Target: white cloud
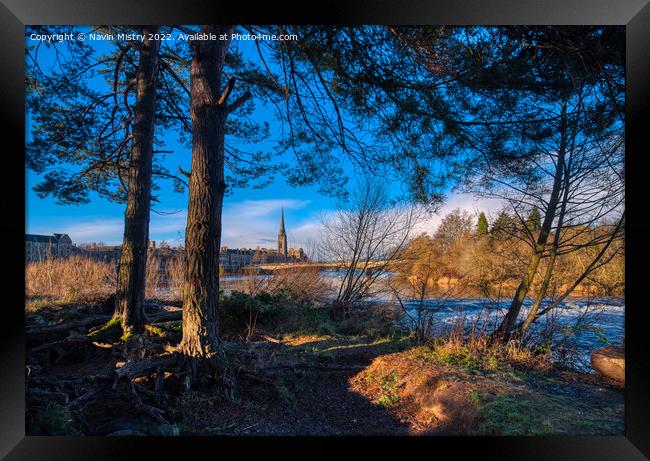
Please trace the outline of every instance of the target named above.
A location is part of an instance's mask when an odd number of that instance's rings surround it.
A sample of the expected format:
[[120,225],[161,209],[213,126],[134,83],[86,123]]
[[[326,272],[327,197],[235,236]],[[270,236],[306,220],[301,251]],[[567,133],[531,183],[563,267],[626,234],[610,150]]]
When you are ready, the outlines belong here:
[[[302,209],[310,204],[310,200],[285,199],[267,199],[263,200],[250,200],[224,204],[222,238],[223,244],[232,247],[275,247],[280,218],[280,209],[284,207],[290,241],[292,246],[291,223],[290,213],[287,217],[287,211]],[[52,229],[43,227],[35,228],[30,227],[28,232],[48,234],[55,232],[67,233],[75,243],[102,242],[109,244],[118,244],[123,240],[124,222],[122,217],[100,219],[87,217],[76,218],[73,224],[69,222],[62,226],[56,226]],[[164,240],[173,245],[183,244],[187,215],[187,210],[159,210],[159,213],[151,212],[149,238],[159,242]]]
[[[279,228],[280,210],[283,206],[285,210],[285,223],[290,246],[308,249],[320,240],[322,229],[320,213],[331,213],[331,210],[319,210],[306,219],[298,219],[291,211],[305,208],[310,204],[310,200],[287,199],[265,199],[263,200],[250,200],[224,204],[223,215],[222,244],[232,248],[275,247]],[[29,232],[49,234],[53,232],[67,233],[75,243],[102,242],[109,244],[118,244],[122,241],[124,221],[122,217],[104,219],[88,218],[51,229],[29,227]],[[187,215],[187,210],[161,210],[162,214],[152,213],[150,224],[150,238],[159,242],[164,240],[172,245],[183,244]],[[498,200],[488,199],[476,199],[470,195],[457,193],[449,196],[446,203],[437,214],[432,215],[418,227],[418,232],[433,233],[446,213],[458,208],[474,213],[482,210],[488,214],[502,205]]]
[[456,209],[465,210],[472,214],[477,216],[481,211],[486,213],[490,217],[490,213],[503,207],[503,202],[497,199],[483,199],[477,198],[470,194],[454,193],[448,197],[448,199],[438,212],[433,214],[419,225],[417,230],[419,233],[424,232],[432,235],[438,227],[444,216],[448,213]]
[[[61,233],[67,233],[74,243],[101,242],[109,244],[114,244],[119,243],[122,239],[124,228],[124,224],[123,219],[115,218],[109,219],[97,219],[79,222],[58,228],[54,231]],[[52,231],[43,232],[49,235]]]
[[235,212],[241,216],[254,217],[269,216],[275,212],[279,212],[282,207],[286,209],[298,209],[306,207],[311,202],[310,200],[280,199],[267,199],[265,200],[248,200],[230,205],[226,204],[224,212],[229,211]]
[[276,245],[280,219],[280,209],[285,208],[285,222],[290,246],[301,246],[294,239],[294,229],[301,224],[292,220],[290,211],[305,208],[310,204],[311,200],[283,199],[265,199],[263,200],[248,200],[225,205],[223,212],[222,244],[234,248],[238,247],[249,248],[261,247],[274,248]]

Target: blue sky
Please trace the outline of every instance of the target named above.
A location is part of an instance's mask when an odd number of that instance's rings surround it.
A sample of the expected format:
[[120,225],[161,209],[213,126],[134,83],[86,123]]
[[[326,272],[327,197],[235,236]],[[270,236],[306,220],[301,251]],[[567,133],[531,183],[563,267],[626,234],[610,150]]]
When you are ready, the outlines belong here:
[[[280,209],[284,208],[286,226],[290,246],[308,248],[318,237],[320,217],[335,209],[336,201],[317,192],[317,186],[293,188],[281,176],[264,189],[239,189],[224,199],[222,244],[231,247],[275,247],[279,223]],[[32,189],[41,177],[30,170],[26,170],[26,228],[28,233],[49,234],[56,232],[69,234],[74,243],[101,242],[118,245],[122,238],[124,205],[115,204],[94,194],[90,203],[82,205],[57,205],[53,198],[39,198]],[[187,193],[173,192],[171,182],[162,182],[159,197],[160,203],[155,205],[150,224],[150,240],[166,241],[173,245],[183,243],[187,204]],[[442,214],[455,208],[462,208],[474,211],[479,209],[489,211],[498,205],[493,201],[476,201],[465,195],[451,194],[441,212],[423,224],[421,231],[433,232]],[[167,149],[173,150],[173,154],[166,154],[163,163],[172,171],[176,171],[179,165],[188,172],[190,168],[191,151],[176,141],[173,135],[166,137]],[[392,190],[399,190],[399,184],[394,183],[387,186]],[[347,172],[355,175],[350,165],[342,165]],[[97,48],[100,53],[107,44],[97,44]],[[28,114],[26,137],[30,139]],[[272,149],[270,144],[255,147]],[[256,114],[261,113],[264,108],[256,108]],[[48,59],[45,51],[43,59]]]

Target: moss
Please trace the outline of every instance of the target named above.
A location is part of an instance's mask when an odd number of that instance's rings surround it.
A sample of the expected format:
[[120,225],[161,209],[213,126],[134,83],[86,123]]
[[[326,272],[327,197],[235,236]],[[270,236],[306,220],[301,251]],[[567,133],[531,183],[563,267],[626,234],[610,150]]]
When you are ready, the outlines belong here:
[[611,423],[616,420],[616,409],[598,405],[589,405],[576,399],[540,393],[501,395],[480,406],[480,423],[476,432],[483,435],[503,435],[508,436],[531,435],[554,435],[558,434],[587,435],[623,434],[623,426]]
[[120,338],[121,341],[125,342],[134,335],[133,334],[132,332],[124,332]]
[[114,317],[101,327],[91,332],[86,336],[96,339],[111,339],[118,336],[122,331],[119,317]]
[[151,325],[145,325],[145,331],[151,335],[153,336],[157,336],[163,338],[167,337],[168,333],[162,328],[157,326]]
[[507,395],[497,397],[482,407],[480,413],[482,421],[478,429],[480,434],[513,436],[524,435],[550,435],[561,432],[553,422],[552,409],[553,405],[547,402],[541,403],[522,396],[513,396]]

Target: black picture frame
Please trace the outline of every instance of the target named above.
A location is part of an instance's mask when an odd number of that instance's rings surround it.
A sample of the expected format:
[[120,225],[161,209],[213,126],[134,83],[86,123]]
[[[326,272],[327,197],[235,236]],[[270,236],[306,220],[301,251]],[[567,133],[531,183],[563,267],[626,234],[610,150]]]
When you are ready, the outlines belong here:
[[[208,449],[216,456],[225,456],[225,448],[235,448],[247,457],[260,456],[276,450],[286,456],[333,457],[342,454],[339,442],[361,442],[363,449],[373,448],[385,456],[408,455],[414,447],[440,457],[444,450],[456,457],[468,454],[495,459],[566,460],[650,459],[650,365],[647,352],[647,302],[643,301],[647,270],[649,225],[642,220],[648,213],[646,177],[643,161],[649,152],[647,128],[650,88],[650,5],[647,0],[483,0],[458,0],[442,3],[430,1],[323,1],[310,9],[270,2],[259,5],[248,2],[171,1],[93,0],[0,0],[1,73],[0,94],[0,112],[5,133],[2,139],[3,193],[0,200],[9,218],[2,219],[1,231],[6,281],[2,306],[0,342],[0,454],[8,460],[29,459],[122,459],[144,448],[147,457],[153,459],[193,455],[199,449]],[[229,23],[394,24],[614,24],[626,26],[626,182],[628,209],[626,227],[626,409],[625,436],[599,437],[468,437],[340,439],[310,438],[165,438],[25,437],[24,326],[24,257],[23,250],[25,205],[24,192],[24,24],[181,24]]]

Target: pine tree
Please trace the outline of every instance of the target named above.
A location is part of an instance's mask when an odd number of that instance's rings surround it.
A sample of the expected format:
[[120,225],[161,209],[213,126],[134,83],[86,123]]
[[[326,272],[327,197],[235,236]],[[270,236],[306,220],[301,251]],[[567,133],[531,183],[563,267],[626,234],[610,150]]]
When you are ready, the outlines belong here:
[[486,235],[488,234],[489,224],[486,216],[484,212],[481,212],[478,218],[476,229],[476,231],[477,235],[482,236]]
[[514,232],[514,225],[513,218],[507,212],[503,211],[498,216],[495,220],[490,230],[490,235],[496,236],[510,233]]
[[530,232],[538,231],[541,227],[541,215],[537,207],[533,207],[528,216],[526,220],[526,225]]

